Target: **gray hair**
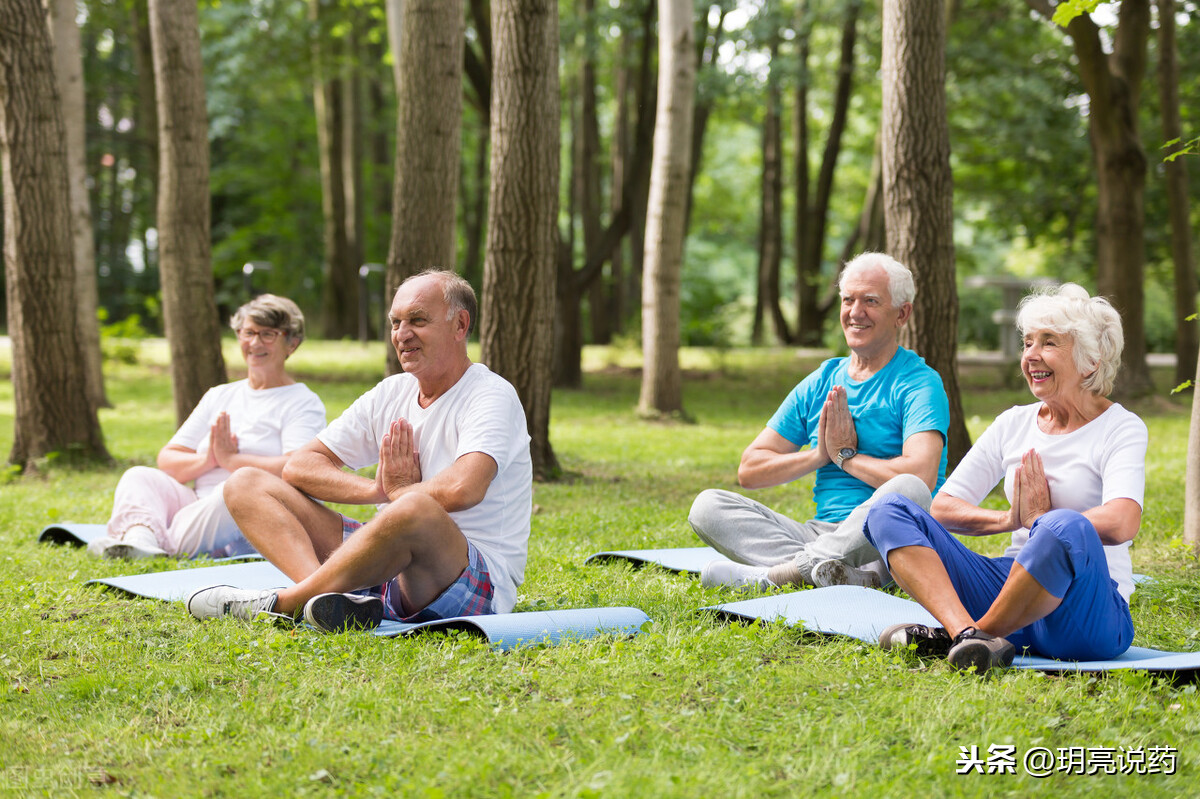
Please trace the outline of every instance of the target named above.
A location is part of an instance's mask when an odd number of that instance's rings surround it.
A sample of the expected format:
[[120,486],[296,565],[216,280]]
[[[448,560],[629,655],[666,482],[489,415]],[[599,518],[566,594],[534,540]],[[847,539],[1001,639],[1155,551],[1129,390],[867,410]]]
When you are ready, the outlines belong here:
[[299,307],[291,299],[271,294],[262,294],[241,306],[235,311],[230,321],[231,328],[238,332],[248,319],[260,326],[282,330],[289,342],[297,345],[305,339],[305,319]]
[[474,291],[469,282],[454,272],[439,268],[430,268],[407,278],[401,283],[401,287],[413,280],[428,277],[438,278],[442,288],[444,301],[448,307],[448,320],[460,311],[467,310],[469,318],[467,331],[468,337],[474,329],[478,312],[478,302]]
[[1023,298],[1018,309],[1016,325],[1022,336],[1037,330],[1048,330],[1072,338],[1075,366],[1084,377],[1082,384],[1084,389],[1104,397],[1112,391],[1120,365],[1124,342],[1120,315],[1107,299],[1100,297],[1091,297],[1085,288],[1073,283],[1067,283],[1059,287],[1036,292]]
[[893,306],[897,308],[913,301],[916,291],[913,275],[910,269],[888,255],[874,252],[864,252],[847,262],[838,280],[839,293],[845,281],[850,275],[881,268],[887,274],[889,290]]

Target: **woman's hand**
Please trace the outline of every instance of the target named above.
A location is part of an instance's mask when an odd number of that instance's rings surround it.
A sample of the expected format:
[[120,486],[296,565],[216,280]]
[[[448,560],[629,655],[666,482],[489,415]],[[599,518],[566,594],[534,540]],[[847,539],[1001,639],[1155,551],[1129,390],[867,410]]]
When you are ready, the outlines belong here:
[[1022,456],[1022,462],[1015,475],[1014,484],[1014,506],[1019,524],[1014,529],[1021,527],[1030,528],[1037,519],[1052,509],[1052,505],[1049,486],[1044,470],[1042,459],[1035,450],[1031,449]]
[[227,412],[222,411],[218,416],[216,422],[210,427],[209,454],[214,460],[214,467],[219,466],[233,472],[236,467],[233,462],[233,458],[238,454],[238,443],[237,436],[232,433],[230,419]]

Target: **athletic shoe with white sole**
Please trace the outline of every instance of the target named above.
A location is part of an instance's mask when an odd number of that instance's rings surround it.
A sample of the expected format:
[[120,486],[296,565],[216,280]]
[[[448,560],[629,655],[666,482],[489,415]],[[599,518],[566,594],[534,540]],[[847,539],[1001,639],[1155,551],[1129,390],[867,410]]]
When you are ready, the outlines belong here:
[[166,557],[168,553],[160,547],[157,539],[151,530],[142,526],[136,526],[129,529],[120,540],[115,541],[106,547],[103,552],[104,557],[114,559],[138,559],[158,557]]
[[702,568],[700,576],[701,585],[707,588],[722,587],[738,589],[753,588],[761,590],[767,590],[776,586],[767,577],[768,567],[751,566],[727,560],[720,559],[711,561]]
[[930,657],[947,657],[954,642],[946,630],[941,627],[932,627],[922,624],[908,623],[889,626],[882,631],[879,637],[879,643],[882,649],[902,649],[914,644],[916,655]]
[[219,585],[202,588],[192,593],[186,600],[186,606],[189,613],[200,620],[230,616],[249,621],[253,621],[263,616],[274,618],[281,616],[274,611],[277,600],[277,593],[273,590],[263,590],[241,589],[226,585]]
[[831,559],[817,562],[812,569],[812,582],[818,587],[823,587],[837,585],[848,585],[872,588],[881,588],[880,578],[875,572],[856,568],[840,561]]
[[947,658],[951,666],[960,670],[967,670],[975,666],[976,673],[981,675],[993,668],[1006,668],[1011,665],[1015,654],[1015,647],[1004,638],[996,637],[969,626],[955,637],[953,645],[948,654]]
[[313,597],[304,605],[303,618],[311,625],[322,632],[336,633],[355,629],[364,630],[373,629],[379,626],[383,619],[384,612],[382,600],[374,596],[345,593],[324,593]]

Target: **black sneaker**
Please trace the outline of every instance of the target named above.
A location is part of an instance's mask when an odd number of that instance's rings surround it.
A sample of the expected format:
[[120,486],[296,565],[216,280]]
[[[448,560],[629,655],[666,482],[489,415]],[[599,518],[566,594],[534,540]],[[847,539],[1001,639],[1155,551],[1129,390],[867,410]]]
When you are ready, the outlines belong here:
[[344,593],[324,593],[313,597],[304,605],[303,618],[311,625],[322,632],[336,633],[354,629],[364,630],[373,629],[379,626],[383,618],[383,603],[378,597]]
[[954,641],[944,628],[911,623],[892,625],[882,631],[879,638],[880,646],[884,649],[902,649],[914,644],[916,655],[930,657],[946,657],[949,653]]
[[1004,638],[998,638],[969,626],[957,635],[947,656],[950,665],[959,670],[967,670],[975,666],[976,673],[981,675],[993,668],[1006,668],[1011,665],[1015,654],[1015,647]]

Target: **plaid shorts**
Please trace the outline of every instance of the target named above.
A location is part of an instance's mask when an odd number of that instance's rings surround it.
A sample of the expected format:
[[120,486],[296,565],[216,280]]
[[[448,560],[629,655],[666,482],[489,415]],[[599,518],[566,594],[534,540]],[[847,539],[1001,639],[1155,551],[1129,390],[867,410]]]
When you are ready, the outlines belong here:
[[[380,585],[364,589],[355,593],[380,597],[384,605],[384,616],[386,620],[410,623],[415,623],[466,616],[486,615],[494,612],[492,602],[494,591],[486,561],[477,548],[468,540],[468,565],[454,582],[429,604],[410,616],[403,616],[402,595],[397,577]],[[361,527],[362,523],[343,515],[343,541]]]

